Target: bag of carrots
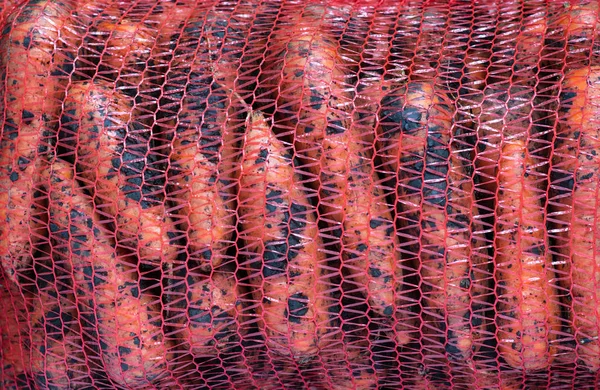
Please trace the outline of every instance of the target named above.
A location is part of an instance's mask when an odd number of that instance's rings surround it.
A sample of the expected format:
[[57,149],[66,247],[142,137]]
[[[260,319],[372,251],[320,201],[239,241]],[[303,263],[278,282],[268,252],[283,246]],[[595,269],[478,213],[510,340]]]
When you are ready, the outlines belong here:
[[0,3],[0,368],[1,389],[586,389],[600,386],[600,7],[598,1],[495,0],[455,2],[207,0],[5,0]]

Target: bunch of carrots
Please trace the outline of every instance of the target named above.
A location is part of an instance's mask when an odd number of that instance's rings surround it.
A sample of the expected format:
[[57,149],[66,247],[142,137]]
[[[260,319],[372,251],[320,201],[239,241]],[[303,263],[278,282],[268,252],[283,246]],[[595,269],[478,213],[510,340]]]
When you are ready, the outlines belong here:
[[[32,0],[3,3],[0,42],[2,132],[0,142],[0,330],[3,389],[124,388],[378,388],[403,383],[404,388],[422,388],[444,373],[470,388],[519,388],[521,378],[569,360],[595,373],[600,367],[600,223],[600,102],[600,60],[595,44],[600,18],[598,1],[548,4],[543,1],[459,5],[339,4],[239,3],[232,8],[222,2],[160,1]],[[381,339],[391,344],[398,370],[383,368],[373,349]]]

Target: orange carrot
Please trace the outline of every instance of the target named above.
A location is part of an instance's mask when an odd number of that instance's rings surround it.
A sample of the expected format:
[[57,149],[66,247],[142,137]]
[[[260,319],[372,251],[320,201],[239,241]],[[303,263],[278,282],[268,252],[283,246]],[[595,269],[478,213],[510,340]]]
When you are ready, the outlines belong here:
[[335,373],[331,379],[332,389],[340,390],[345,389],[378,389],[378,380],[386,375],[384,370],[375,371],[369,358],[365,342],[360,344],[354,344],[352,349],[349,349],[346,360]]
[[572,297],[569,310],[569,315],[577,346],[575,351],[577,356],[593,371],[600,369],[600,343],[598,329],[600,318],[596,297],[600,292],[600,279],[598,253],[600,246],[600,232],[598,228],[598,201],[600,149],[600,132],[598,128],[600,110],[596,102],[600,94],[600,67],[594,66],[571,71],[566,74],[562,84],[560,103],[552,160],[550,205],[551,211],[549,218],[554,224],[555,261],[558,265],[560,277],[563,287],[569,290]]
[[199,80],[188,87],[189,95],[184,98],[179,112],[172,142],[171,167],[169,172],[170,196],[174,201],[178,216],[178,223],[187,236],[190,258],[199,262],[205,271],[218,266],[226,259],[226,249],[233,245],[232,238],[235,228],[235,201],[236,179],[239,175],[240,167],[235,164],[237,156],[237,136],[244,124],[241,115],[247,108],[241,100],[215,83],[209,84],[211,77],[204,80],[205,84]]
[[600,64],[596,48],[598,36],[600,32],[600,9],[598,0],[581,0],[579,1],[568,1],[555,3],[554,15],[548,22],[549,26],[548,47],[544,56],[554,69],[560,71],[576,69],[591,65],[595,66]]
[[372,153],[362,141],[368,141],[373,135],[365,136],[352,127],[352,98],[344,84],[351,67],[343,61],[337,50],[337,44],[333,36],[318,26],[318,19],[312,16],[305,16],[294,23],[291,41],[278,36],[279,43],[271,46],[271,52],[277,59],[264,74],[263,88],[276,90],[279,109],[275,114],[276,120],[294,132],[294,144],[299,156],[312,176],[319,179],[318,184],[313,183],[320,191],[320,218],[337,230],[341,225],[345,233],[342,238],[344,263],[348,276],[361,286],[365,286],[370,306],[376,313],[388,317],[396,313],[396,307],[403,304],[395,301],[395,287],[401,286],[402,268],[396,266],[395,238],[391,221],[390,207],[385,204],[384,195],[380,187],[374,186],[379,180],[370,163]]
[[405,262],[415,262],[421,273],[421,304],[424,310],[435,316],[438,327],[446,331],[446,351],[454,357],[469,358],[481,341],[481,334],[485,329],[482,319],[481,309],[485,307],[491,276],[488,270],[490,261],[484,239],[483,228],[475,218],[479,213],[473,196],[470,166],[451,145],[451,137],[453,115],[450,100],[430,82],[413,82],[393,90],[385,99],[382,107],[378,154],[397,176],[397,193],[400,246],[402,257]]
[[117,238],[120,245],[138,254],[141,261],[156,263],[170,263],[176,255],[177,248],[171,245],[172,221],[166,214],[164,199],[164,174],[154,155],[150,153],[149,136],[145,131],[138,131],[135,120],[131,118],[131,99],[102,83],[81,82],[72,84],[65,100],[60,130],[65,134],[63,142],[76,149],[76,160],[78,171],[78,178],[92,191],[98,212],[115,219]]
[[516,2],[500,2],[499,6],[495,31],[495,38],[492,44],[492,57],[487,71],[486,80],[488,85],[500,84],[511,85],[516,84],[533,86],[538,78],[537,76],[542,60],[541,52],[544,46],[544,38],[546,34],[547,9],[544,0],[533,0],[526,3]]
[[275,137],[261,113],[256,112],[251,115],[246,135],[240,180],[240,219],[243,229],[239,234],[245,244],[242,250],[250,252],[248,260],[240,266],[248,271],[254,300],[259,303],[255,310],[261,321],[261,329],[270,348],[279,353],[293,356],[301,361],[315,355],[319,347],[325,341],[328,331],[328,299],[325,293],[327,286],[321,240],[318,235],[312,207],[309,203],[292,166],[292,158],[282,142]]
[[41,164],[39,157],[49,153],[55,137],[60,106],[67,82],[70,54],[63,46],[76,43],[67,25],[70,21],[70,14],[75,4],[74,0],[56,1],[32,1],[24,3],[15,9],[4,23],[0,38],[0,65],[3,70],[2,84],[4,100],[3,109],[3,127],[0,145],[0,221],[0,261],[8,277],[15,280],[17,271],[30,264],[34,245],[43,235],[45,223],[41,215],[32,209],[36,201],[33,187]]
[[556,348],[554,341],[560,328],[560,314],[554,285],[556,281],[552,265],[552,257],[548,250],[548,237],[546,233],[542,200],[544,195],[545,188],[539,188],[544,179],[544,174],[537,171],[535,162],[528,151],[525,141],[517,139],[504,144],[499,164],[499,186],[496,210],[495,247],[495,256],[498,298],[496,315],[497,335],[500,355],[510,366],[528,371],[547,368],[553,361]]
[[141,291],[136,268],[120,255],[105,229],[99,224],[91,203],[74,181],[73,168],[64,163],[56,162],[44,174],[49,185],[51,234],[53,245],[71,258],[74,280],[74,288],[79,304],[79,318],[83,332],[88,335],[89,347],[100,355],[103,373],[116,385],[136,387],[149,386],[168,376],[166,357],[170,344],[163,339],[161,314],[157,307],[160,299]]
[[515,85],[509,86],[488,86],[484,91],[479,107],[473,109],[474,119],[477,135],[477,140],[475,146],[475,165],[479,181],[476,189],[481,195],[482,200],[494,197],[498,188],[497,177],[497,165],[501,150],[500,145],[502,140],[525,137],[540,139],[544,137],[543,133],[539,132],[542,110],[532,87]]
[[377,113],[382,100],[392,84],[388,77],[386,70],[389,66],[392,35],[390,31],[390,26],[395,18],[397,9],[395,7],[380,12],[376,11],[373,16],[367,19],[364,28],[369,28],[363,51],[361,46],[357,51],[360,55],[359,64],[354,113],[355,128],[364,138],[372,139],[377,118]]

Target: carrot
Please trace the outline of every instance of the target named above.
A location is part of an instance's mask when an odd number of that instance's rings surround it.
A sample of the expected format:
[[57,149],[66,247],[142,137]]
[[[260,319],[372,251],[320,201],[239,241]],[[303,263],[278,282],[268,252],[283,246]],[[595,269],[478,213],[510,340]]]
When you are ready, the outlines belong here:
[[600,143],[600,135],[597,124],[600,111],[596,102],[600,92],[600,67],[594,66],[571,71],[566,74],[562,84],[558,119],[556,123],[556,134],[552,158],[550,208],[549,220],[553,222],[553,230],[555,261],[558,265],[562,286],[570,291],[572,298],[570,305],[569,315],[577,346],[575,351],[578,357],[593,371],[600,369],[600,345],[598,329],[600,318],[595,298],[599,294],[598,251],[600,240],[600,233],[598,229],[598,170]]
[[68,388],[79,388],[90,384],[90,378],[83,354],[81,332],[76,313],[75,303],[73,297],[60,297],[56,291],[43,291],[33,300],[33,308],[29,315],[28,320],[30,324],[29,340],[31,351],[30,363],[31,375],[39,388],[49,389]]
[[413,82],[394,90],[385,98],[380,116],[382,125],[378,128],[380,142],[378,153],[397,175],[397,194],[400,246],[403,261],[418,263],[421,277],[421,306],[437,318],[438,326],[446,330],[446,351],[454,358],[468,358],[477,347],[485,327],[482,323],[481,309],[485,307],[491,276],[488,270],[490,261],[484,239],[483,228],[475,218],[479,213],[473,197],[470,167],[453,148],[451,137],[453,113],[449,99],[431,82]]
[[569,3],[567,2],[562,3],[563,7],[563,12],[555,14],[555,18],[552,22],[563,29],[563,33],[568,37],[591,37],[594,28],[596,28],[597,30],[599,6],[597,0],[586,0]]
[[204,80],[198,80],[188,87],[189,95],[184,98],[178,115],[172,144],[171,161],[169,173],[170,195],[174,202],[178,215],[178,223],[187,236],[190,258],[198,261],[205,270],[219,266],[226,257],[225,251],[233,244],[232,237],[235,230],[235,197],[236,179],[239,175],[240,168],[235,163],[237,151],[237,134],[243,126],[241,115],[247,108],[240,100],[217,84],[210,77]]
[[471,386],[467,388],[477,388],[483,390],[513,390],[522,389],[524,380],[522,376],[517,375],[513,372],[504,372],[492,369],[476,369],[475,371],[474,380],[460,384]]
[[387,203],[383,189],[376,185],[378,178],[372,167],[372,154],[358,144],[350,144],[350,170],[348,187],[345,193],[346,199],[343,226],[344,231],[342,236],[343,248],[342,254],[344,265],[355,282],[360,286],[365,286],[369,305],[371,309],[387,317],[395,316],[397,326],[396,331],[396,340],[400,345],[409,342],[413,320],[411,311],[414,304],[403,289],[403,279],[408,266],[401,258],[401,244],[395,228],[392,214],[393,206]]
[[[482,92],[485,88],[491,63],[492,51],[492,46],[495,39],[498,20],[498,4],[492,3],[478,4],[468,9],[471,13],[466,22],[463,9],[457,9],[449,21],[449,25],[464,25],[467,30],[452,28],[448,40],[446,50],[454,55],[450,60],[457,71],[450,79],[448,85],[457,90],[457,105],[459,109],[457,119],[457,129],[465,133],[464,137],[469,139],[474,131],[472,111],[480,105]],[[457,48],[455,42],[461,42]],[[477,30],[476,34],[469,33]]]
[[[321,187],[327,191],[322,193],[323,214],[332,221],[341,221],[343,217],[343,208],[332,199],[333,192],[340,193],[346,176],[346,147],[352,140],[348,131],[351,123],[352,96],[344,86],[344,82],[351,73],[351,66],[345,64],[338,54],[336,38],[314,25],[320,21],[314,17],[305,16],[287,29],[284,37],[280,32],[274,39],[267,61],[270,66],[263,70],[261,84],[263,89],[270,92],[276,99],[279,108],[275,111],[276,120],[282,122],[282,128],[294,134],[295,145],[299,155],[307,160],[307,166],[312,174],[321,175]],[[293,33],[287,33],[293,29]]]
[[[124,93],[136,98],[136,110],[147,113],[145,106],[151,106],[155,109],[154,99],[158,96],[160,81],[172,56],[177,35],[183,28],[183,23],[192,13],[191,4],[176,4],[165,1],[159,1],[155,3],[130,4],[126,9],[118,9],[120,4],[112,4],[102,12],[102,17],[93,20],[89,28],[91,32],[87,35],[82,55],[88,62],[99,64],[99,70],[97,74],[100,78],[115,82]],[[152,114],[147,117],[137,115],[149,120],[155,119]]]
[[241,168],[239,200],[240,220],[243,230],[238,234],[245,244],[242,250],[249,259],[239,266],[247,270],[252,288],[254,301],[259,303],[255,310],[262,322],[261,327],[268,346],[277,353],[289,355],[301,361],[315,355],[321,345],[327,341],[329,329],[327,322],[328,309],[331,304],[325,294],[327,283],[322,245],[318,232],[312,209],[301,186],[292,166],[292,158],[282,142],[276,139],[261,113],[256,112],[251,115],[246,135]]
[[[159,112],[162,119],[158,122],[157,136],[166,141],[165,154],[170,157],[171,165],[169,172],[169,196],[175,205],[178,226],[188,237],[188,256],[199,263],[205,271],[222,263],[227,249],[233,245],[232,236],[235,229],[235,190],[240,170],[236,160],[241,152],[240,141],[242,137],[247,107],[241,98],[234,92],[235,86],[223,73],[212,57],[212,45],[217,45],[219,50],[227,50],[221,38],[228,39],[224,31],[219,32],[223,24],[211,16],[204,26],[204,9],[196,9],[189,17],[173,54],[173,60],[166,75],[163,86],[164,93],[159,105]],[[218,25],[209,27],[213,21]]]
[[166,358],[167,350],[171,347],[163,338],[160,310],[156,307],[160,299],[141,291],[136,268],[120,254],[95,216],[92,205],[74,180],[73,168],[64,163],[56,162],[44,173],[49,186],[50,205],[49,209],[52,245],[71,257],[75,292],[79,305],[79,317],[83,332],[88,336],[88,347],[97,352],[103,365],[101,374],[106,375],[115,385],[137,387],[149,386],[168,376]]
[[275,24],[283,15],[281,12],[282,3],[270,2],[265,2],[256,4],[247,3],[248,10],[238,8],[239,13],[252,20],[247,29],[242,30],[247,39],[242,49],[241,64],[237,71],[238,77],[238,81],[236,91],[248,103],[253,104],[259,100],[258,91],[259,76],[262,63],[266,56],[269,37],[274,29]]
[[208,48],[211,58],[211,66],[213,70],[215,81],[226,88],[236,91],[243,90],[244,86],[248,83],[248,77],[244,73],[242,58],[247,39],[246,34],[249,28],[248,21],[244,20],[235,12],[234,13],[214,11],[209,11],[205,17],[203,29]]
[[527,3],[524,8],[520,27],[520,31],[516,39],[516,48],[513,79],[517,82],[522,82],[527,85],[534,85],[539,73],[539,69],[542,62],[542,54],[544,46],[544,39],[547,31],[548,9],[544,2],[540,0]]
[[365,287],[370,306],[378,314],[389,317],[396,313],[396,307],[403,305],[401,296],[396,303],[394,289],[401,286],[402,267],[396,267],[395,239],[389,210],[380,187],[371,184],[380,181],[370,164],[371,154],[368,145],[360,144],[363,137],[352,126],[352,98],[343,85],[348,70],[337,52],[337,45],[332,36],[312,25],[314,18],[306,16],[294,25],[295,32],[288,43],[280,37],[280,44],[271,48],[272,52],[280,57],[274,64],[272,69],[264,73],[263,88],[280,88],[277,99],[280,109],[275,113],[277,121],[294,132],[294,142],[299,158],[303,158],[307,171],[320,182],[312,185],[320,189],[320,217],[333,228],[337,229],[343,224],[344,234],[341,239],[346,270],[355,283]]
[[495,247],[495,257],[498,301],[496,314],[497,334],[500,355],[510,366],[528,371],[544,369],[552,363],[556,349],[554,342],[560,329],[560,314],[556,299],[554,274],[551,267],[551,255],[547,250],[548,246],[542,201],[545,189],[539,189],[539,183],[544,181],[544,174],[537,171],[534,160],[528,151],[525,141],[517,139],[505,143],[499,163],[499,186],[496,210]]
[[544,3],[536,0],[525,4],[510,3],[502,4],[496,17],[497,23],[496,38],[491,44],[491,54],[484,50],[477,54],[490,59],[482,63],[485,67],[477,73],[485,80],[485,88],[482,93],[470,96],[467,103],[461,102],[463,106],[469,106],[471,123],[478,137],[473,150],[478,179],[476,191],[483,208],[494,208],[493,201],[497,187],[496,179],[501,140],[506,137],[520,137],[528,133],[531,137],[542,139],[546,134],[538,134],[541,121],[542,107],[537,91],[542,89],[543,81],[540,76],[544,43],[543,39],[547,29],[547,9]]
[[299,370],[297,364],[281,361],[273,361],[271,369],[264,369],[256,373],[255,376],[257,388],[268,390],[290,390],[300,388],[306,388],[308,385],[307,381]]
[[98,212],[116,220],[117,239],[120,245],[139,254],[140,260],[154,263],[171,262],[175,256],[177,248],[171,245],[172,221],[166,214],[164,202],[164,174],[159,163],[151,153],[147,134],[140,132],[131,116],[131,100],[125,96],[102,83],[81,82],[72,84],[65,100],[63,114],[61,120],[61,131],[65,134],[63,142],[76,149],[75,153],[78,171],[78,178],[92,191]]
[[49,153],[55,136],[60,105],[66,86],[70,59],[69,52],[64,46],[76,43],[67,26],[74,6],[74,0],[59,1],[29,1],[16,8],[4,23],[0,38],[0,65],[2,69],[2,83],[4,102],[2,111],[3,125],[0,149],[0,221],[0,261],[10,279],[16,280],[16,272],[31,263],[32,248],[44,233],[44,221],[33,215],[32,207],[36,202],[33,188],[40,165],[39,157]]
[[465,88],[471,88],[477,90],[484,90],[486,79],[488,75],[488,68],[490,65],[490,58],[491,54],[487,50],[475,48],[471,48],[466,52],[465,61],[465,71],[464,80],[467,82]]
[[29,366],[30,356],[29,351],[23,343],[26,338],[27,322],[26,302],[18,288],[13,284],[5,285],[3,280],[3,284],[0,288],[0,308],[3,314],[0,322],[1,352],[2,361],[0,385],[4,389],[15,389],[26,388],[28,380],[26,372]]
[[[476,11],[474,16],[479,30],[486,31],[485,39],[478,38],[470,46],[465,59],[466,80],[464,80],[466,94],[459,98],[459,104],[467,120],[463,123],[479,135],[473,152],[479,179],[477,190],[483,208],[493,209],[493,200],[489,199],[495,192],[497,186],[495,182],[497,161],[499,152],[498,143],[504,134],[511,136],[518,132],[528,128],[531,119],[537,122],[540,115],[539,100],[536,96],[536,84],[544,84],[539,75],[542,63],[543,39],[546,33],[547,10],[543,2],[533,1],[526,4],[509,3],[501,4],[497,14],[490,15],[492,20],[479,23],[479,19],[485,16]],[[488,23],[491,27],[483,27]]]
[[173,63],[169,68],[168,74],[175,75],[180,72],[186,73],[195,72],[200,68],[207,74],[211,74],[218,83],[228,90],[234,91],[243,90],[242,86],[249,81],[242,78],[244,76],[242,60],[246,43],[246,33],[249,28],[249,21],[242,19],[239,14],[210,9],[203,7],[196,7],[190,10],[190,14],[186,15],[184,27],[174,49]]

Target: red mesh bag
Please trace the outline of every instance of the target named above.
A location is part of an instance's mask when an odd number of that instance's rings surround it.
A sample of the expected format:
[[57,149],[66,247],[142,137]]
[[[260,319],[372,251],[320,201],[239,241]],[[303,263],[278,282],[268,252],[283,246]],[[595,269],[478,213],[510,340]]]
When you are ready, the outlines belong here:
[[598,218],[600,174],[600,60],[597,42],[600,13],[598,1],[355,1],[160,1],[31,0],[0,2],[1,136],[0,143],[0,388],[5,389],[569,389],[600,387],[600,234]]

